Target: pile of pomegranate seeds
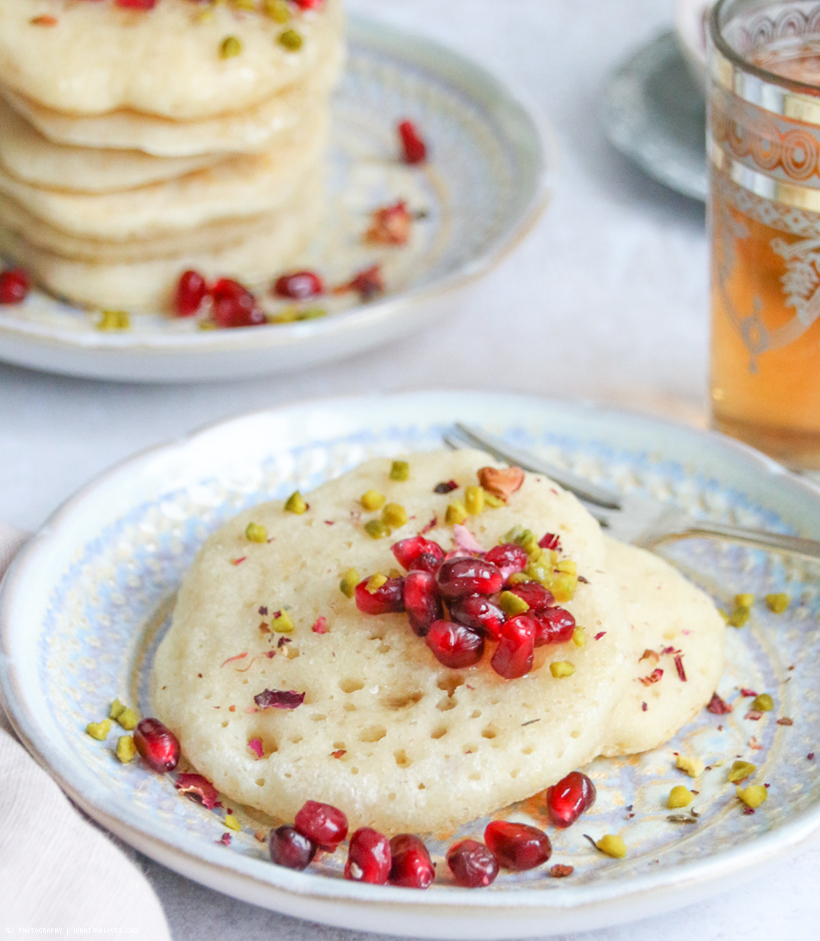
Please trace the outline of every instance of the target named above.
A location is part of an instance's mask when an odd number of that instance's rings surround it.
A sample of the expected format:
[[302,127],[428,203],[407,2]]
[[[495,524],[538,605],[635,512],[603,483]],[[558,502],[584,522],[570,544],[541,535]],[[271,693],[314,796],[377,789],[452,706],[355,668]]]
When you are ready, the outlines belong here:
[[[393,556],[407,572],[406,576],[383,579],[377,586],[371,578],[363,579],[355,589],[356,604],[361,612],[372,615],[406,612],[411,629],[424,640],[439,662],[452,669],[462,669],[482,661],[487,641],[497,645],[489,662],[495,672],[508,679],[522,677],[532,669],[535,648],[547,644],[565,643],[572,638],[577,623],[571,613],[556,604],[553,595],[537,581],[508,581],[514,575],[520,576],[528,561],[527,552],[517,543],[505,543],[481,554],[461,547],[447,553],[434,541],[417,534],[392,545]],[[523,612],[509,617],[502,606],[512,595],[520,599]],[[544,538],[552,542],[555,537],[548,533]]]
[[344,813],[331,805],[314,801],[308,801],[297,814],[293,825],[283,825],[271,831],[269,838],[269,850],[272,861],[278,865],[297,870],[303,870],[308,866],[319,850],[330,853],[334,852],[347,836],[348,830],[348,822]]
[[26,297],[30,290],[30,280],[25,270],[21,268],[15,268],[0,272],[0,304],[9,305],[21,303]]

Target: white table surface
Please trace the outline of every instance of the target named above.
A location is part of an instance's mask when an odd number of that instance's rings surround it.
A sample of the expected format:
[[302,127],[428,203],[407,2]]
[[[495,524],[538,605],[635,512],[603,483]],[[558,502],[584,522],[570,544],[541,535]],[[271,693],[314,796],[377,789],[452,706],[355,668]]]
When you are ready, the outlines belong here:
[[[53,377],[0,364],[0,520],[29,530],[37,527],[57,504],[98,471],[135,451],[226,416],[307,397],[420,388],[482,388],[591,399],[672,414],[685,420],[702,421],[707,367],[707,256],[703,208],[644,177],[605,143],[596,116],[607,72],[633,48],[672,24],[672,0],[350,0],[349,7],[438,38],[484,63],[536,101],[556,126],[562,152],[557,194],[545,217],[523,246],[484,283],[477,295],[445,320],[380,350],[300,374],[214,385],[141,387]],[[796,859],[711,902],[667,916],[583,935],[591,941],[707,941],[771,941],[820,938],[820,848],[815,846]],[[327,939],[346,941],[369,936],[299,922],[223,897],[139,856],[164,905],[176,939],[233,941]]]

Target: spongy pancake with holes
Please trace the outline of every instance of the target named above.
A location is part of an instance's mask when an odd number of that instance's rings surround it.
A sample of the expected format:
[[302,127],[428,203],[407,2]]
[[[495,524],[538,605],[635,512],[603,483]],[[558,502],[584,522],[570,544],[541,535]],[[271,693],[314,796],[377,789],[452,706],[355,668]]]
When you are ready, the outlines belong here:
[[[295,7],[290,24],[284,26],[262,12],[253,12],[225,4],[211,5],[207,17],[191,0],[163,0],[150,11],[128,10],[111,3],[78,3],[74,0],[0,0],[0,83],[48,107],[71,114],[96,115],[123,109],[179,120],[206,118],[253,106],[308,77],[343,42],[342,0],[325,0],[316,10],[302,11]],[[293,28],[302,38],[302,46],[294,52],[277,41],[285,28]],[[221,56],[222,43],[230,35],[242,45],[240,54],[227,58]],[[38,25],[37,16],[54,17],[58,22],[51,26]]]
[[[716,688],[723,670],[725,623],[711,599],[659,556],[605,537],[607,569],[618,584],[632,638],[632,653],[629,666],[630,682],[626,692],[613,713],[602,754],[606,756],[626,755],[646,751],[669,740],[708,703]],[[663,671],[660,681],[644,684],[656,668]],[[679,676],[674,657],[679,655],[686,681]]]
[[[608,715],[624,691],[629,637],[617,590],[603,570],[604,546],[598,525],[576,499],[545,478],[530,474],[506,506],[468,518],[467,526],[480,544],[489,549],[515,524],[560,535],[564,555],[575,560],[584,578],[568,607],[591,638],[605,630],[604,636],[579,648],[571,643],[540,648],[531,674],[506,681],[489,667],[489,650],[481,664],[461,671],[443,667],[410,628],[405,614],[366,616],[338,589],[341,576],[352,566],[363,576],[397,567],[389,546],[443,518],[448,503],[477,482],[477,470],[489,462],[485,453],[465,451],[409,455],[410,479],[403,482],[389,480],[390,460],[376,459],[308,494],[305,515],[284,512],[281,501],[262,505],[239,515],[209,538],[183,581],[170,630],[158,650],[153,673],[153,702],[157,715],[179,736],[186,758],[232,799],[289,821],[308,798],[341,807],[355,826],[370,825],[388,833],[444,831],[528,796],[556,781],[600,752]],[[377,514],[363,512],[358,498],[372,488],[405,507],[410,521],[387,538],[374,541],[363,529]],[[261,605],[273,612],[287,608],[297,627],[280,650],[275,636],[260,631]],[[266,689],[305,692],[304,704],[295,709],[254,711],[254,696]],[[453,546],[453,530],[434,523],[428,535],[448,550]],[[267,527],[268,543],[249,543],[244,532],[250,521]],[[549,662],[569,659],[577,669],[569,678],[553,678]],[[448,496],[434,493],[435,484],[453,479],[461,488]],[[260,738],[265,752],[259,761],[247,742]],[[311,628],[320,616],[327,618],[328,633],[314,633]]]

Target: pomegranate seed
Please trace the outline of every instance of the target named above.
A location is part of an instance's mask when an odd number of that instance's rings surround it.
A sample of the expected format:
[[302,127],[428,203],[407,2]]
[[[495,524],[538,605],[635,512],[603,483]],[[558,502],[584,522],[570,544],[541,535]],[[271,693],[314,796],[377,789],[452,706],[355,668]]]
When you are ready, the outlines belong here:
[[403,590],[404,578],[390,578],[379,588],[372,593],[367,588],[369,579],[364,579],[356,586],[355,593],[357,607],[364,613],[374,615],[404,611]]
[[432,863],[429,853],[425,845],[416,835],[402,834],[392,838],[389,843],[392,860],[389,877],[390,884],[405,887],[427,889],[433,881],[435,876],[435,868]]
[[308,838],[322,850],[332,853],[346,837],[348,832],[348,822],[345,813],[331,805],[314,801],[307,801],[297,814],[294,823],[295,828],[303,835]]
[[473,594],[489,595],[501,590],[504,580],[500,571],[495,565],[473,557],[447,558],[440,566],[436,574],[436,580],[441,594],[448,599],[456,599]]
[[548,609],[555,604],[553,594],[536,581],[530,581],[511,586],[509,590],[525,601],[529,606],[534,616],[539,616]]
[[274,293],[279,297],[297,300],[305,300],[323,294],[325,289],[322,279],[312,271],[301,271],[284,275],[277,279],[274,285]]
[[180,745],[178,739],[165,725],[155,718],[148,717],[143,719],[136,727],[133,734],[135,746],[145,762],[153,769],[162,773],[174,770],[178,764],[180,756]]
[[442,560],[434,554],[429,552],[423,552],[410,563],[409,571],[423,571],[435,574]]
[[518,678],[528,673],[532,667],[534,654],[534,646],[538,625],[533,616],[522,614],[509,619],[503,626],[501,632],[501,639],[491,661],[492,668],[500,675],[508,679]]
[[187,270],[181,276],[178,283],[175,299],[174,308],[178,316],[187,317],[196,314],[209,291],[205,280],[202,275],[193,270]]
[[420,136],[414,124],[410,120],[405,120],[398,124],[398,130],[402,145],[404,162],[411,164],[417,164],[425,161],[427,154],[427,148],[425,142]]
[[438,544],[421,536],[417,535],[397,542],[392,547],[392,551],[399,564],[407,570],[411,568],[412,563],[422,555],[433,555],[439,563],[444,557],[444,551]]
[[486,827],[484,835],[485,843],[497,859],[500,867],[520,871],[532,869],[544,863],[550,858],[552,850],[550,841],[546,833],[534,826],[495,820]]
[[213,319],[220,327],[231,328],[259,325],[265,322],[264,314],[257,305],[254,295],[242,285],[230,279],[220,279],[212,288],[211,293],[213,300]]
[[0,304],[7,305],[21,303],[26,297],[30,289],[30,280],[26,271],[21,268],[15,268],[0,272]]
[[542,613],[538,613],[536,618],[538,626],[536,636],[536,646],[541,646],[546,644],[567,642],[572,638],[576,625],[573,615],[562,607],[551,607]]
[[514,573],[523,571],[528,563],[528,556],[526,551],[520,546],[514,543],[507,543],[490,549],[485,556],[485,561],[495,564],[502,571],[505,581]]
[[437,620],[431,625],[425,639],[428,646],[436,658],[444,665],[453,669],[466,668],[479,662],[483,656],[485,643],[483,636],[456,622]]
[[403,595],[405,610],[407,611],[412,629],[418,636],[422,637],[426,635],[432,623],[442,617],[442,607],[437,589],[434,575],[429,572],[421,571],[410,571],[404,580]]
[[483,633],[492,640],[497,641],[501,638],[501,628],[506,619],[505,613],[495,602],[488,598],[480,595],[469,595],[450,604],[450,613],[453,620],[475,631]]
[[596,797],[596,789],[589,777],[577,770],[568,775],[556,784],[548,788],[546,794],[546,802],[549,818],[553,825],[562,829],[570,826],[587,810],[594,804]]
[[498,862],[493,854],[483,843],[470,839],[466,839],[451,847],[447,853],[446,859],[455,881],[460,886],[470,888],[488,887],[497,877],[499,869]]
[[357,830],[350,839],[348,858],[345,868],[345,878],[375,884],[385,884],[388,880],[391,869],[391,852],[390,845],[386,837],[373,829],[364,827]]
[[275,864],[296,870],[303,870],[310,864],[317,852],[317,847],[313,841],[293,827],[288,825],[283,825],[271,831],[269,839],[269,851],[272,860]]
[[550,533],[546,533],[539,542],[539,547],[549,550],[560,551],[561,546],[560,542],[560,538],[558,535]]
[[116,0],[116,5],[121,7],[142,10],[149,10],[153,9],[156,3],[156,0]]

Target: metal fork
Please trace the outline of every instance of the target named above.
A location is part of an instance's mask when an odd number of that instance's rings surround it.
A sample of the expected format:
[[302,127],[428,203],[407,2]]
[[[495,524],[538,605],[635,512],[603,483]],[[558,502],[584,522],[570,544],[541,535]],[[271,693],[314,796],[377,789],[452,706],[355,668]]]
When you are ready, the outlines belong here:
[[476,447],[500,460],[534,473],[544,474],[578,497],[609,534],[618,539],[649,549],[662,543],[693,537],[714,537],[754,547],[795,554],[807,558],[820,559],[820,542],[800,537],[724,524],[720,522],[692,517],[686,512],[645,494],[620,494],[591,483],[571,473],[554,466],[525,450],[510,445],[498,437],[458,422],[452,431],[444,435],[445,442],[453,448]]

